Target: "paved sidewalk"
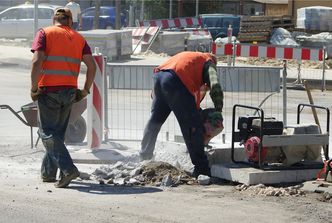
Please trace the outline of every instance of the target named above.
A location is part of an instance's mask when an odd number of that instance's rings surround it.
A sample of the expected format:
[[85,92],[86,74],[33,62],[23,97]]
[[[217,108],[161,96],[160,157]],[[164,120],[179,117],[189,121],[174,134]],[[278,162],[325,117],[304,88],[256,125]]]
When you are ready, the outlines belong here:
[[30,69],[31,67],[32,53],[28,47],[27,47],[3,46],[4,45],[0,46],[0,64],[1,66],[6,65],[16,65],[21,67]]

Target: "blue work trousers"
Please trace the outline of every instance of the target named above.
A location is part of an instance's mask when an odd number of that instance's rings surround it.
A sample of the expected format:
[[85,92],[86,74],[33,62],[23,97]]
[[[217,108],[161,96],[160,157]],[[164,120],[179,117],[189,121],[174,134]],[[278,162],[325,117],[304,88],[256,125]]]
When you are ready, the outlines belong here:
[[199,111],[196,106],[195,98],[187,89],[175,73],[171,71],[160,71],[154,75],[154,96],[151,111],[151,115],[145,128],[141,146],[140,156],[144,159],[148,159],[152,158],[158,134],[164,122],[165,122],[171,111],[174,113],[180,126],[183,137],[191,158],[192,163],[195,167],[196,172],[207,173],[209,172],[209,167],[207,157],[204,151],[204,144],[203,139],[204,129],[202,120]]
[[70,88],[50,93],[43,93],[38,96],[38,106],[39,128],[38,133],[45,147],[46,151],[42,162],[41,173],[42,178],[50,178],[48,179],[56,178],[57,170],[59,168],[62,174],[67,175],[77,170],[76,166],[74,165],[70,155],[64,143],[65,135],[73,102],[75,98],[75,89]]

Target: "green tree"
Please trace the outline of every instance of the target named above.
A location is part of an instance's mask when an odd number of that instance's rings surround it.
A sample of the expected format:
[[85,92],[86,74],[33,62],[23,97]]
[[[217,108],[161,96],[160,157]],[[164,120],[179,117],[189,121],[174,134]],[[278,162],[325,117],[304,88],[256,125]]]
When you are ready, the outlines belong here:
[[166,0],[144,0],[145,9],[144,10],[144,15],[145,19],[157,19],[168,18],[169,14],[169,10],[168,5]]

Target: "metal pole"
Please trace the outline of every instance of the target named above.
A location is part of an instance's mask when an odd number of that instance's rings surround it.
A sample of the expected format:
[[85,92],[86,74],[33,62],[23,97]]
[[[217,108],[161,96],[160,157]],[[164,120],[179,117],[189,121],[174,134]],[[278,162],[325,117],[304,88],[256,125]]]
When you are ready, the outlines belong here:
[[132,5],[130,5],[129,10],[129,27],[133,27],[134,25],[134,10]]
[[107,58],[105,55],[103,58],[104,62],[103,66],[104,75],[103,73],[104,81],[104,140],[107,141],[108,139],[108,133],[109,129],[108,124],[108,90],[107,73],[106,69],[107,67]]
[[236,54],[236,40],[234,40],[233,45],[233,56],[232,54],[233,58],[232,57],[233,60],[233,66],[235,66]]
[[326,89],[326,81],[325,77],[326,69],[325,70],[326,65],[326,61],[325,56],[326,52],[326,48],[324,45],[323,52],[323,67],[322,82],[322,91],[325,91]]
[[286,85],[287,71],[287,60],[283,60],[283,74],[282,78],[283,92],[283,120],[284,126],[287,126],[287,89]]
[[99,27],[99,19],[98,19],[100,14],[100,10],[101,0],[96,0],[95,3],[95,9],[93,23],[93,27],[94,29],[98,29]]
[[199,13],[199,0],[196,0],[196,17],[198,17]]
[[38,29],[38,0],[34,0],[34,22],[33,33],[33,37],[34,37]]
[[144,19],[144,0],[142,0],[141,5],[140,17],[140,21],[143,21]]
[[173,2],[174,1],[170,0],[169,11],[169,19],[172,19],[172,14]]
[[[232,27],[230,24],[227,30],[228,42],[228,44],[230,44],[232,43]],[[227,58],[227,66],[231,66],[232,62],[232,59],[230,55],[228,55]],[[233,46],[233,54],[235,50]]]
[[297,80],[297,84],[302,84],[301,72],[301,68],[302,60],[297,60],[298,64],[298,71]]
[[121,21],[121,2],[118,0],[116,2],[115,0],[116,14],[115,29],[119,30],[119,28],[120,30],[122,26]]

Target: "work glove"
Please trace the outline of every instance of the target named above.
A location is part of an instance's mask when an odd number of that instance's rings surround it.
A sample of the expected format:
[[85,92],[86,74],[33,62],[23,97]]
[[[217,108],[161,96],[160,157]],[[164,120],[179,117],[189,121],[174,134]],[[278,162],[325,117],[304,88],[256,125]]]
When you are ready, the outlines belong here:
[[88,95],[90,93],[85,89],[80,90],[82,89],[76,89],[76,94],[74,102],[78,102],[80,101]]
[[213,113],[209,114],[209,120],[211,124],[214,128],[220,128],[222,126],[223,120],[222,112],[218,111],[214,111]]
[[36,91],[32,91],[31,89],[30,94],[30,96],[33,102],[34,101],[38,100],[38,97],[41,93],[41,89],[38,88]]
[[210,113],[209,112],[207,120],[203,123],[205,131],[204,134],[204,145],[208,145],[209,141],[223,131],[224,128],[223,123],[223,118],[222,113],[218,111],[215,111]]

